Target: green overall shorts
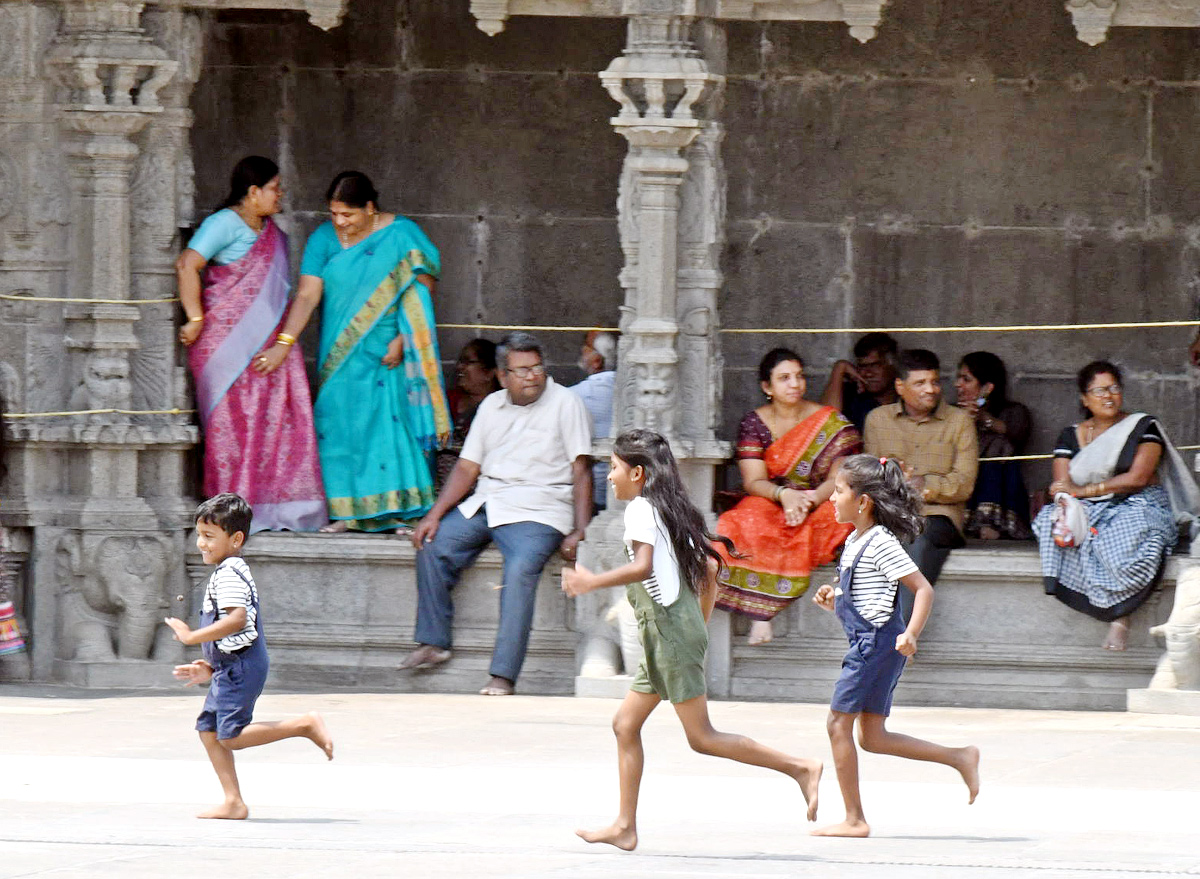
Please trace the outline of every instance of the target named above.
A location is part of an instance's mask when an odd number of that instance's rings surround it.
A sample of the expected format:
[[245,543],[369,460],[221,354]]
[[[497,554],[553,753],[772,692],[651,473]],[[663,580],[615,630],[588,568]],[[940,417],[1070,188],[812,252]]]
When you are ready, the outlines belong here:
[[673,703],[684,702],[706,693],[704,662],[708,641],[708,633],[698,599],[691,589],[681,583],[678,598],[667,608],[654,601],[640,581],[627,585],[627,597],[637,616],[639,635],[644,654],[631,685],[631,690],[642,693],[653,693]]

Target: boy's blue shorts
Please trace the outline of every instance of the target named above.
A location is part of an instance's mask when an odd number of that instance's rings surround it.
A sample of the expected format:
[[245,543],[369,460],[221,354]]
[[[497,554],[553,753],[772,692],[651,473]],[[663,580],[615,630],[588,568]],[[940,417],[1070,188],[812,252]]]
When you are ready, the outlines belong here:
[[197,719],[195,730],[206,732],[216,732],[219,740],[236,738],[251,721],[255,704],[265,685],[269,668],[266,651],[252,647],[240,654],[227,655],[215,668],[202,711]]
[[856,638],[843,660],[841,672],[835,685],[831,706],[832,711],[851,714],[866,713],[889,716],[894,692],[906,662],[906,657],[897,651],[892,643],[886,643],[887,638]]

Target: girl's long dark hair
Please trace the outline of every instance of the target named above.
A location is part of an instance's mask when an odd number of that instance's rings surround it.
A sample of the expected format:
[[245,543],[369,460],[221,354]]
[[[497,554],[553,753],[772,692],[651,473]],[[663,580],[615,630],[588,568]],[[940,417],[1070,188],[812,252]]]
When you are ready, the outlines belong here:
[[703,516],[691,501],[682,482],[675,459],[666,440],[656,432],[644,429],[634,429],[623,432],[614,441],[613,454],[631,467],[642,466],[645,476],[641,494],[656,510],[665,528],[683,579],[694,593],[701,594],[708,574],[708,558],[715,559],[723,568],[724,562],[712,545],[717,540],[725,545],[732,555],[736,555],[734,544],[728,538],[710,533],[706,528]]
[[232,208],[239,204],[247,195],[251,186],[264,187],[281,172],[275,162],[265,157],[253,155],[241,159],[234,167],[230,180],[230,191],[218,209]]
[[894,460],[877,458],[866,453],[843,458],[840,472],[855,495],[866,495],[873,501],[875,522],[887,528],[902,542],[912,542],[924,528],[921,498],[906,478],[899,464]]

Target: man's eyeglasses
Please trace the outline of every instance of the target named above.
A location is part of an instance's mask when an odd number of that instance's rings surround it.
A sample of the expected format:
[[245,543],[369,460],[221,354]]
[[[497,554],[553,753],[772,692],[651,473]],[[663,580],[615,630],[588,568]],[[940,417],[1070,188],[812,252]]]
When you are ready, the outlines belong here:
[[1114,384],[1109,386],[1099,386],[1090,388],[1085,392],[1089,395],[1097,398],[1105,396],[1117,396],[1121,394],[1123,388],[1118,384]]
[[533,376],[539,377],[545,374],[545,367],[541,364],[532,366],[512,368],[506,368],[506,372],[523,379]]

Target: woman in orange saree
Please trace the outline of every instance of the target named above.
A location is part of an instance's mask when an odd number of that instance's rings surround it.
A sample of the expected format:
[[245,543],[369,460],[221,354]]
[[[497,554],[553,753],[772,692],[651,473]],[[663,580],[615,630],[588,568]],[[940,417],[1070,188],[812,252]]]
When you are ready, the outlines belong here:
[[718,545],[729,569],[728,580],[720,585],[716,607],[751,618],[750,645],[772,640],[771,619],[807,590],[812,569],[833,559],[853,526],[837,523],[829,500],[839,459],[862,451],[862,438],[849,421],[834,409],[805,399],[806,384],[802,359],[794,351],[778,348],[768,352],[760,364],[759,379],[768,403],[746,414],[740,425],[736,453],[746,497],[719,518],[716,533],[731,538],[743,558],[734,558]]

